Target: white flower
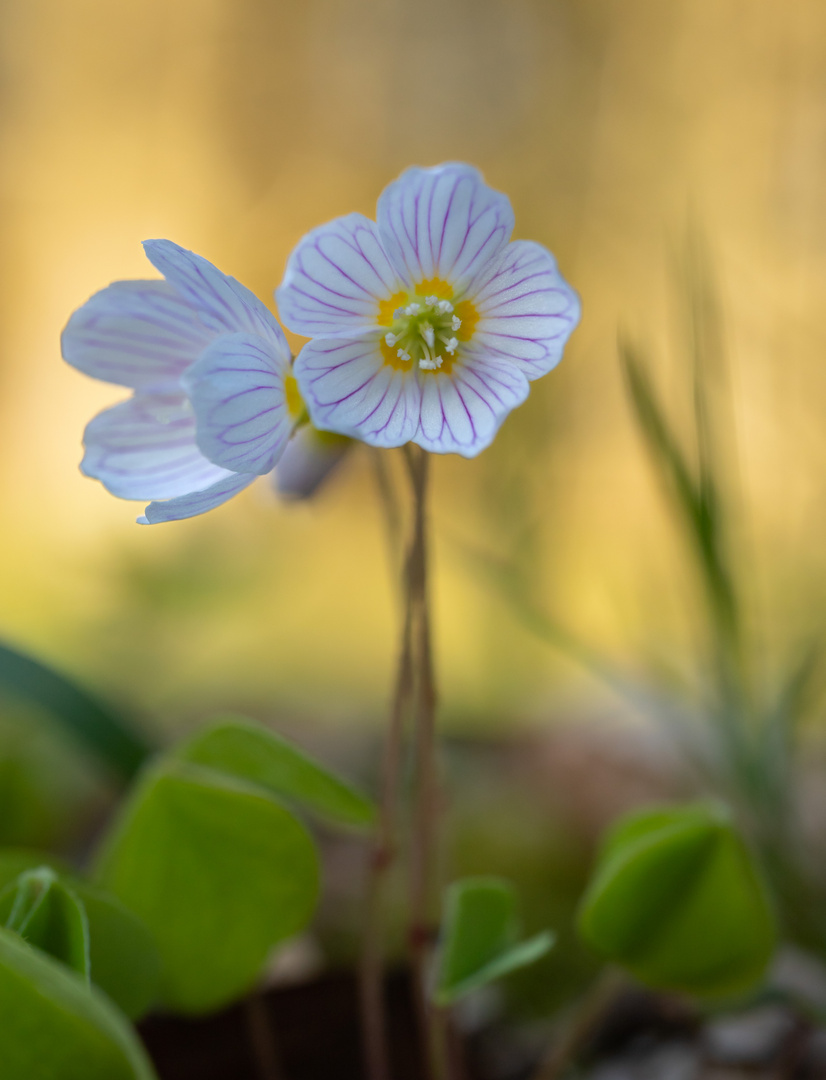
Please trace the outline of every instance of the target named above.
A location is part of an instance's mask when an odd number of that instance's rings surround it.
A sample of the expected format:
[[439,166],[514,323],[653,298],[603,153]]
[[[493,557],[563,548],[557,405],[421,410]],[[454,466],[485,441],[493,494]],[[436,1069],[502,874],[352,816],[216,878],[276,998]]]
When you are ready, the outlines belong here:
[[283,282],[276,294],[282,320],[291,330],[312,338],[296,359],[294,372],[313,424],[385,448],[413,441],[429,451],[475,456],[491,442],[507,413],[526,399],[530,382],[555,367],[580,314],[579,298],[559,274],[553,257],[542,245],[527,241],[509,242],[514,222],[509,199],[487,187],[478,171],[464,164],[448,164],[429,169],[410,168],[386,188],[378,202],[377,223],[354,213],[317,228],[302,239],[290,257]]
[[95,378],[133,388],[133,397],[99,414],[86,426],[82,472],[101,481],[112,494],[127,499],[151,500],[140,523],[185,519],[216,507],[249,485],[258,475],[272,471],[304,409],[290,366],[290,352],[283,333],[270,312],[249,290],[204,259],[166,240],[149,240],[144,245],[147,256],[167,280],[120,281],[100,291],[72,315],[62,335],[63,357],[73,366]]

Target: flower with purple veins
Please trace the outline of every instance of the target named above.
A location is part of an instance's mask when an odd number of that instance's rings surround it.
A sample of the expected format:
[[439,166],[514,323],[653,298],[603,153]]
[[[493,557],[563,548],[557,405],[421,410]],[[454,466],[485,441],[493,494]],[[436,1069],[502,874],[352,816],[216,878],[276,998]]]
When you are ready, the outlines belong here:
[[167,240],[146,241],[146,255],[166,280],[119,281],[100,291],[72,315],[62,335],[62,353],[67,362],[92,377],[134,389],[133,397],[100,413],[86,426],[82,472],[101,481],[112,494],[126,499],[151,500],[139,522],[152,523],[192,517],[220,505],[274,467],[305,410],[291,371],[291,354],[283,332],[268,309],[249,290],[204,259]]
[[578,296],[559,274],[553,255],[537,242],[509,240],[515,223],[508,197],[489,188],[475,168],[455,162],[428,169],[410,168],[386,188],[378,202],[377,223],[355,212],[307,233],[292,254],[276,296],[282,321],[293,331],[309,337],[293,368],[313,425],[381,447],[395,447],[411,441],[430,451],[474,456],[489,445],[507,414],[526,399],[531,381],[549,372],[561,359],[563,348],[580,315]]

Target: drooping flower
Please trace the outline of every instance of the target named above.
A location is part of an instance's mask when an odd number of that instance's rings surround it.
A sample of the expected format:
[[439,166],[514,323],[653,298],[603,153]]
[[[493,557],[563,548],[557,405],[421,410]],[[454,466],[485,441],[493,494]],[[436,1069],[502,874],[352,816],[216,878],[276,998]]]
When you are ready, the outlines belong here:
[[319,430],[308,423],[298,428],[286,447],[272,474],[275,489],[282,498],[289,501],[299,501],[311,497],[327,479],[355,444],[350,438],[332,432]]
[[304,410],[291,369],[291,354],[283,333],[269,310],[249,290],[204,259],[167,240],[148,240],[144,246],[147,256],[166,280],[118,281],[97,293],[72,315],[62,335],[62,355],[72,366],[98,379],[134,389],[133,397],[97,415],[85,429],[82,472],[101,481],[110,492],[124,499],[151,500],[139,522],[154,523],[196,516],[220,505],[274,467]]
[[301,351],[293,368],[313,424],[384,448],[413,441],[429,451],[475,456],[491,442],[506,415],[528,397],[529,382],[549,372],[560,361],[565,342],[579,320],[579,298],[558,272],[553,255],[537,242],[510,240],[515,220],[507,197],[487,187],[477,169],[457,163],[426,169],[410,168],[386,188],[378,202],[377,223],[354,212],[307,233],[290,256],[282,284],[276,293],[281,318],[292,331],[313,338]]

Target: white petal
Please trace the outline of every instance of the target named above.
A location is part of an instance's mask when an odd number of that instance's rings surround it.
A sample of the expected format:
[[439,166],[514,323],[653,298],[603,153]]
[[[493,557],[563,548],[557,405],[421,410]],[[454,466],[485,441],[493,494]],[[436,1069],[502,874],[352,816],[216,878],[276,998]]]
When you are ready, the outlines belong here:
[[477,170],[464,164],[452,163],[428,169],[410,168],[384,190],[378,202],[378,224],[382,243],[396,269],[406,280],[415,283],[434,277],[449,281],[460,294],[488,264],[497,258],[509,240],[514,226],[513,212],[506,196],[488,187]]
[[289,329],[306,336],[338,336],[358,334],[376,329],[380,302],[397,294],[404,286],[389,261],[379,239],[377,226],[361,214],[353,213],[316,228],[305,236],[290,255],[282,284],[275,293],[281,319]]
[[254,294],[234,278],[221,272],[207,260],[167,240],[154,239],[143,242],[145,251],[152,263],[196,310],[201,321],[215,333],[250,332],[266,337],[289,358],[289,348],[283,334],[273,315]]
[[183,382],[189,394],[196,417],[196,438],[199,448],[210,461],[234,472],[262,474],[270,471],[282,452],[293,426],[285,398],[285,379],[290,367],[268,341],[257,335],[237,333],[218,338],[186,373]]
[[419,425],[420,391],[414,370],[398,370],[385,364],[380,348],[381,337],[376,335],[355,339],[316,339],[304,346],[295,363],[294,372],[312,421],[316,427],[357,438],[372,445],[385,447],[398,446],[410,441]]
[[224,503],[248,486],[256,479],[256,475],[232,473],[203,490],[193,492],[167,501],[150,503],[146,508],[145,514],[136,520],[141,524],[152,524],[189,518],[202,514]]
[[276,466],[273,475],[276,490],[281,497],[288,500],[298,500],[307,498],[313,495],[354,445],[353,439],[330,432],[322,432],[305,423],[291,438]]
[[84,437],[85,454],[80,467],[84,473],[101,481],[112,494],[125,499],[168,498],[206,487],[227,476],[227,471],[206,460],[196,445],[194,414],[184,394],[173,395],[137,395],[99,414],[87,426]]
[[164,281],[118,281],[95,294],[71,316],[61,338],[62,355],[67,362],[92,377],[141,390],[174,389],[182,372],[193,362],[214,336],[202,323],[188,301],[171,285]]
[[527,241],[517,241],[508,245],[503,257],[475,287],[479,289],[471,298],[480,318],[473,337],[474,347],[496,356],[511,358],[531,380],[548,373],[561,359],[564,346],[580,318],[580,302],[576,293],[561,276],[551,253],[540,244]]
[[428,451],[439,453],[455,452],[467,457],[475,456],[490,444],[507,414],[525,400],[529,391],[529,384],[524,374],[508,361],[470,354],[465,350],[461,359],[454,363],[450,373],[438,373],[422,379],[421,424],[413,441]]

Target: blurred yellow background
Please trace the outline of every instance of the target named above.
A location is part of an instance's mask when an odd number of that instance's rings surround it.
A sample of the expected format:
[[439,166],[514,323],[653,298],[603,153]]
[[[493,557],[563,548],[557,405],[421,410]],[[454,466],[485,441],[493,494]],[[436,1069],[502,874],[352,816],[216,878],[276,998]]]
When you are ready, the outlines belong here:
[[164,725],[182,724],[222,706],[367,724],[381,713],[388,691],[395,639],[393,586],[369,457],[360,449],[312,504],[280,506],[264,482],[205,518],[144,529],[133,523],[142,506],[118,501],[78,472],[83,425],[125,392],[84,378],[60,360],[58,334],[72,310],[113,279],[156,275],[140,251],[143,238],[168,237],[210,259],[270,302],[292,245],[313,225],[355,209],[372,216],[380,189],[406,166],[459,158],[476,164],[514,203],[517,234],[549,245],[583,300],[584,317],[559,370],[540,382],[488,451],[475,460],[435,460],[436,602],[438,660],[446,722],[469,725],[536,719],[575,705],[591,692],[578,670],[522,630],[474,569],[466,544],[506,554],[532,526],[541,540],[536,595],[584,636],[626,659],[679,665],[695,634],[692,579],[633,426],[616,356],[618,326],[650,344],[659,384],[676,416],[689,405],[674,269],[689,221],[705,234],[722,292],[730,360],[748,578],[770,657],[820,617],[826,579],[826,433],[826,10],[819,0],[327,0],[9,0],[2,7],[2,224],[0,496],[4,518],[0,564],[0,632]]

